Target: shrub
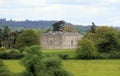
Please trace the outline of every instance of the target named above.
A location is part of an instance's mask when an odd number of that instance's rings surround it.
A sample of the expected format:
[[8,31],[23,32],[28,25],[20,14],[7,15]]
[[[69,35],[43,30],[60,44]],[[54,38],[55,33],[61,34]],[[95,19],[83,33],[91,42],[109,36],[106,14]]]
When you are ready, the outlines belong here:
[[96,47],[95,46],[94,42],[90,40],[86,39],[82,39],[84,40],[79,41],[77,50],[76,51],[77,58],[82,59],[92,59],[97,58],[99,53],[98,52]]
[[15,42],[16,48],[21,49],[23,47],[31,46],[34,45],[39,44],[39,39],[37,38],[39,38],[35,33],[33,30],[30,29],[26,30],[20,34],[18,38],[17,39],[16,44]]
[[45,70],[48,75],[49,76],[72,76],[72,74],[71,74],[62,68],[62,66],[61,59],[60,59],[57,57],[51,57],[43,59],[43,61],[45,65],[46,70]]
[[50,58],[46,57],[48,58],[43,59],[43,61],[45,65],[45,66],[47,69],[54,68],[60,68],[62,64],[61,65],[61,60],[57,57],[58,58],[54,57],[48,57]]
[[96,58],[101,59],[109,59],[109,57],[110,57],[108,53],[99,53],[99,56]]
[[48,57],[44,58],[43,59],[42,54],[40,50],[40,47],[39,47],[35,45],[33,46],[28,47],[25,49],[26,53],[25,57],[21,60],[21,63],[24,67],[25,65],[25,70],[23,74],[23,76],[70,76],[68,72],[63,69],[62,70],[62,66],[60,58],[56,57]]
[[110,51],[109,56],[109,58],[118,58],[116,59],[120,58],[120,52],[116,51]]
[[9,49],[11,50],[2,51],[0,54],[0,58],[5,59],[19,59],[23,57],[24,55],[21,54],[18,50],[14,49]]
[[69,59],[69,55],[65,54],[61,54],[58,56],[62,59],[66,59],[64,60]]

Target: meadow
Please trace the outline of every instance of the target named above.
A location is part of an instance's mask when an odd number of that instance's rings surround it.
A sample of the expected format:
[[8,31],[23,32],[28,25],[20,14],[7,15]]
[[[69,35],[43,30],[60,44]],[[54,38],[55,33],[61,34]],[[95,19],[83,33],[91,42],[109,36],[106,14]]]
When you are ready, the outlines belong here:
[[[74,76],[120,76],[120,59],[116,60],[75,60],[69,59],[71,60],[64,60],[62,61],[63,65],[63,69],[64,68],[68,71],[74,74]],[[19,64],[20,60],[4,60],[4,62],[7,66],[10,71],[16,73],[22,72],[24,69],[24,67]],[[42,50],[42,51],[44,55],[48,54],[53,55],[63,54],[67,54],[71,56],[69,57],[74,57],[75,53],[74,54],[74,50],[61,50],[63,51],[59,50]]]
[[[120,76],[120,60],[63,60],[63,67],[68,71],[74,74],[74,76]],[[9,70],[15,73],[18,73],[23,71],[24,69],[24,67],[19,64],[19,60],[4,60],[4,62],[7,66]]]

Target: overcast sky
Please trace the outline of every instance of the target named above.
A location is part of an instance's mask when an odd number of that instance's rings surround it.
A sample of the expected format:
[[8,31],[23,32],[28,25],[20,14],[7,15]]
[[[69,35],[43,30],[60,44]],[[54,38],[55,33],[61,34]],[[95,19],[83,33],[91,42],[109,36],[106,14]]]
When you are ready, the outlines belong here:
[[92,23],[93,22],[95,22],[96,25],[103,25],[116,26],[120,26],[120,0],[0,0],[0,18],[6,18],[7,20],[11,19],[16,20],[27,20],[25,19],[34,20],[66,20],[64,21],[69,22],[75,24],[79,24],[88,25]]

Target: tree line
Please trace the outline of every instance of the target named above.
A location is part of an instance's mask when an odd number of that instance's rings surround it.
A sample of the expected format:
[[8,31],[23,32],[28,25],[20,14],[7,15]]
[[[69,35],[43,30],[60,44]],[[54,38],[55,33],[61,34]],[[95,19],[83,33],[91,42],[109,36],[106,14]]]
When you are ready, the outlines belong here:
[[90,59],[101,58],[99,59],[103,58],[107,59],[112,58],[120,58],[120,31],[115,29],[116,28],[106,26],[102,26],[98,28],[97,29],[94,23],[92,23],[91,30],[85,35],[87,36],[84,36],[82,40],[78,42],[78,46],[81,46],[77,48],[77,57],[81,59]]
[[5,28],[0,28],[0,47],[13,48],[15,48],[15,44],[19,35],[20,34],[24,31],[23,30],[19,31],[15,30],[17,31],[13,31],[7,26],[3,27]]
[[0,28],[0,58],[5,59],[18,59],[23,57],[23,54],[22,53],[25,47],[33,45],[35,45],[39,44],[40,40],[39,42],[39,37],[35,32],[34,30],[30,29],[29,29],[18,31],[17,30],[15,31],[12,30],[7,26],[3,28]]

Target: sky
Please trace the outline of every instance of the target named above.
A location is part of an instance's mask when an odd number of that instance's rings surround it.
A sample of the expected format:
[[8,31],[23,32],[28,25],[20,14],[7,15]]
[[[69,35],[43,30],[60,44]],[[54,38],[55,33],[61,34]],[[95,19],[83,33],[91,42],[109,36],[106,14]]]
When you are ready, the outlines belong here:
[[7,20],[11,20],[9,19],[20,21],[28,19],[29,20],[63,20],[67,22],[69,22],[73,24],[85,25],[89,25],[93,22],[97,25],[101,25],[116,26],[120,26],[120,0],[0,0],[0,18],[6,18]]

